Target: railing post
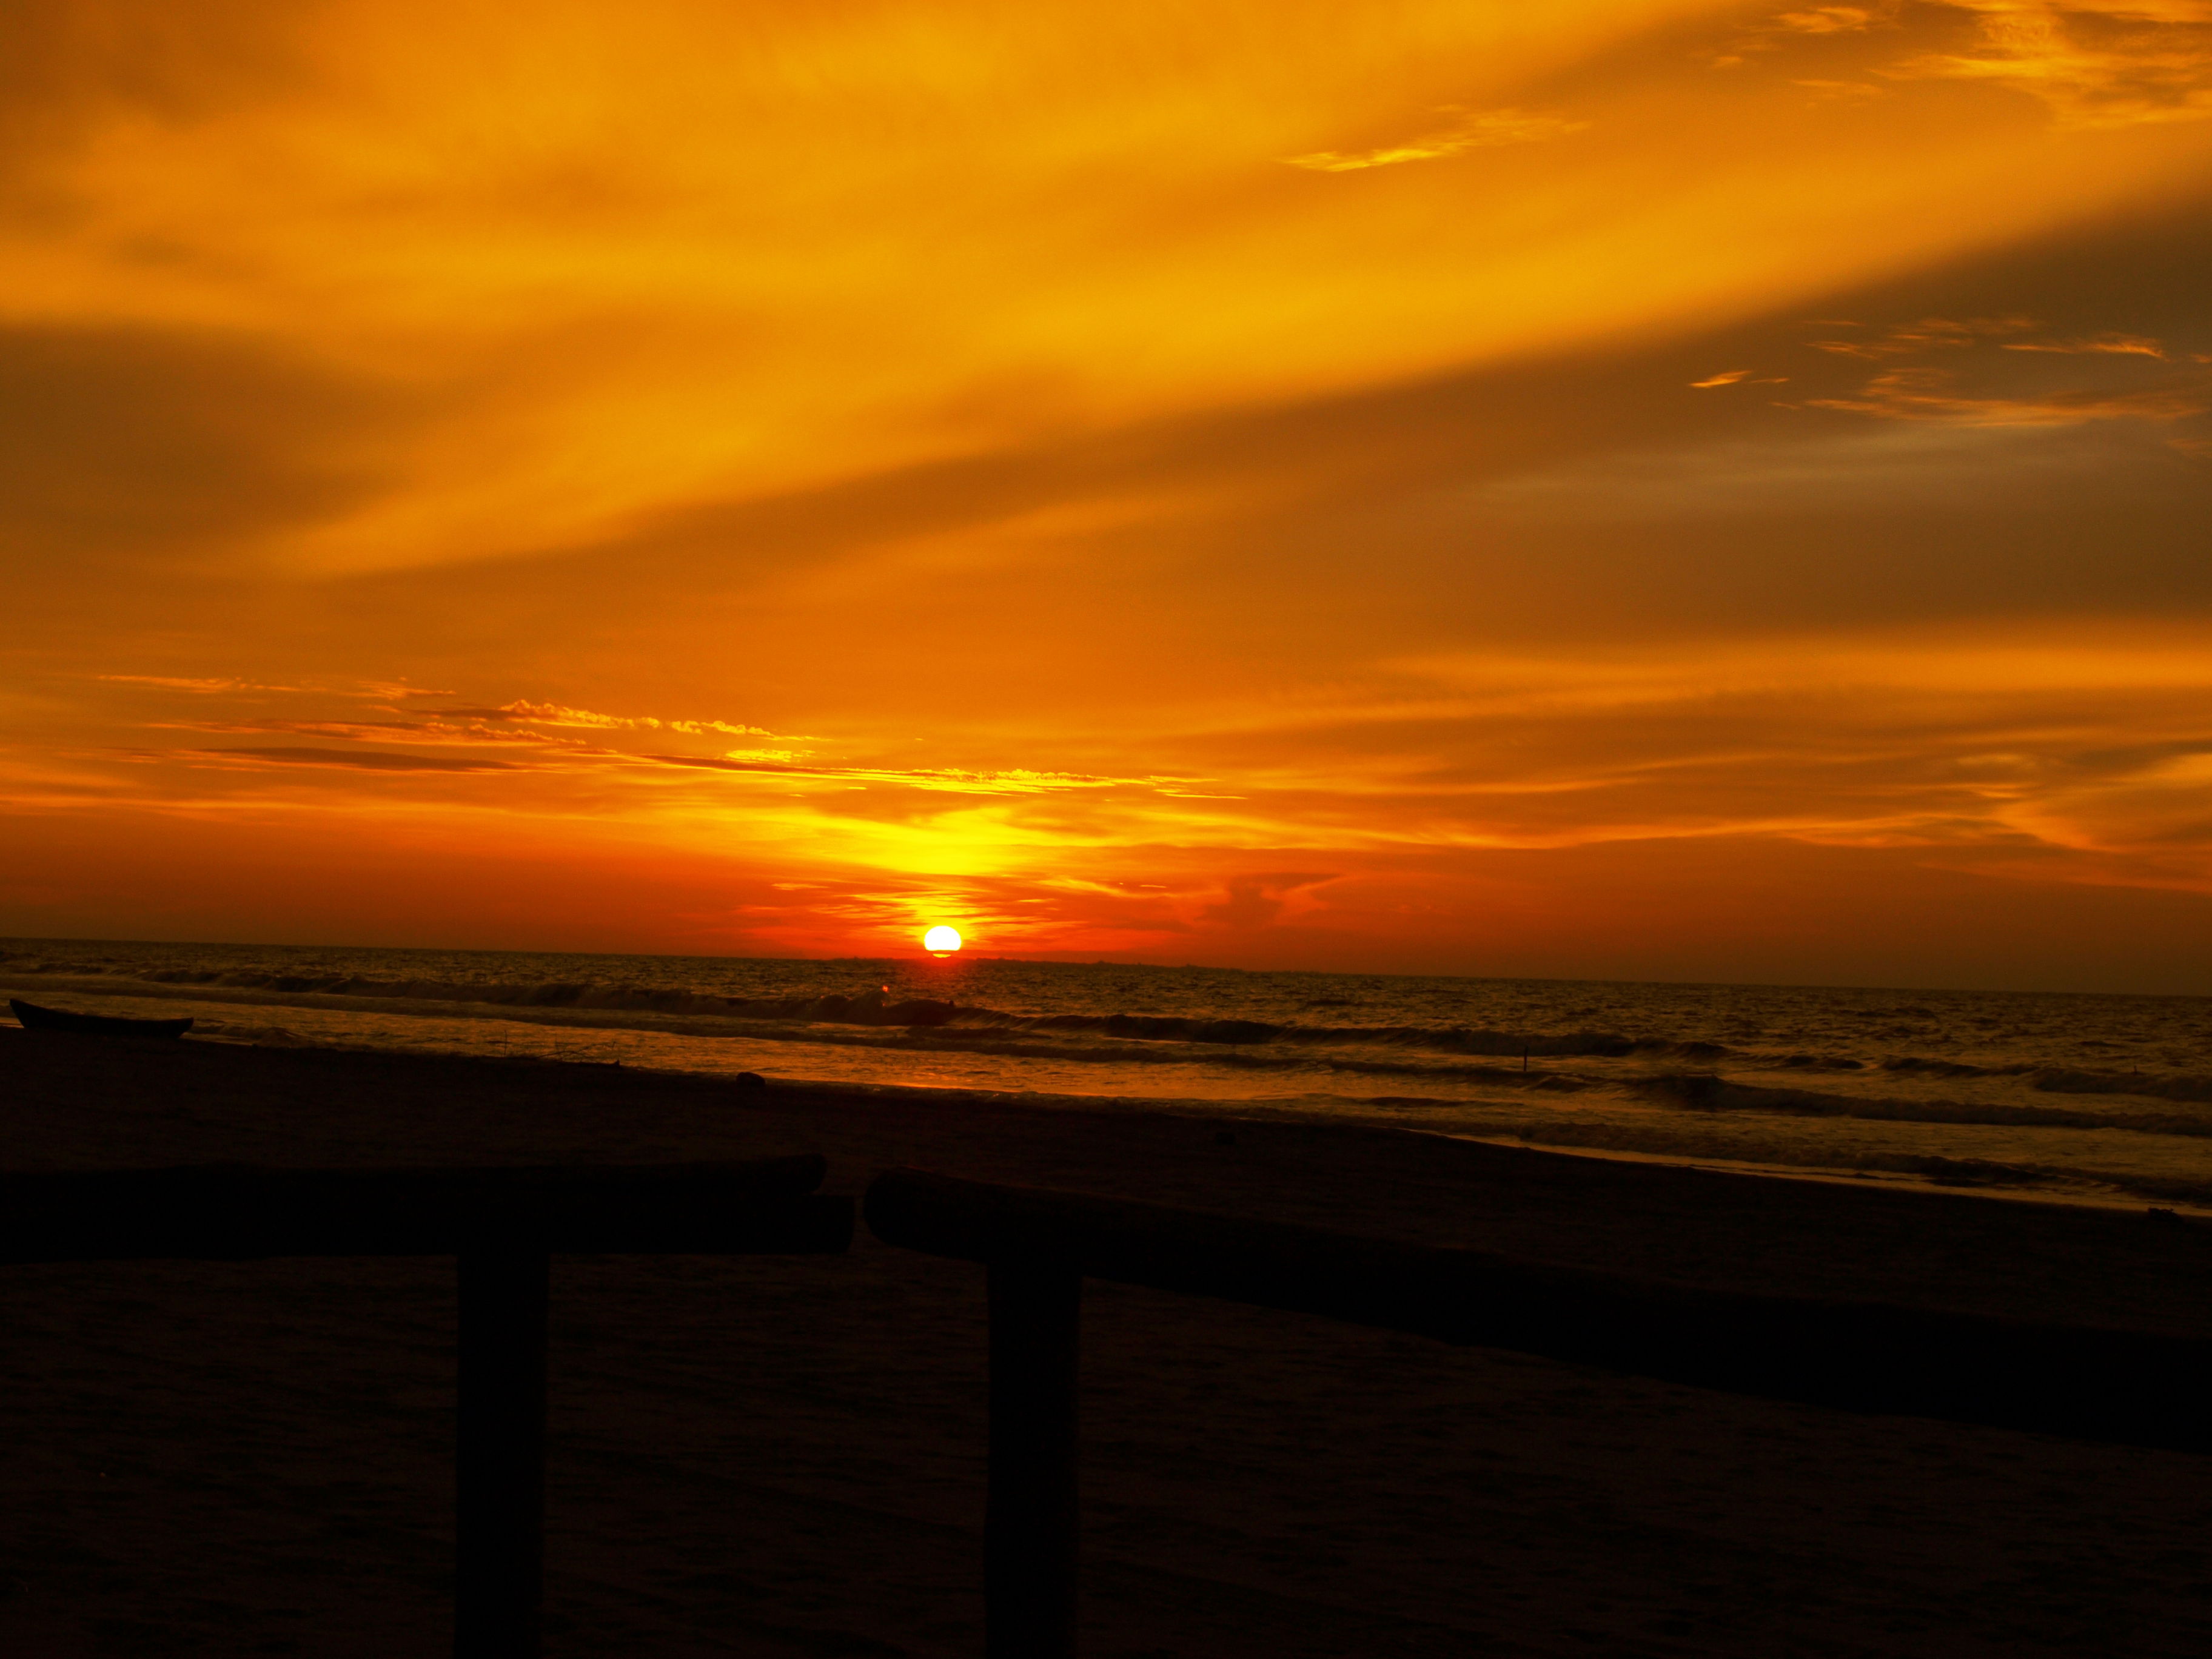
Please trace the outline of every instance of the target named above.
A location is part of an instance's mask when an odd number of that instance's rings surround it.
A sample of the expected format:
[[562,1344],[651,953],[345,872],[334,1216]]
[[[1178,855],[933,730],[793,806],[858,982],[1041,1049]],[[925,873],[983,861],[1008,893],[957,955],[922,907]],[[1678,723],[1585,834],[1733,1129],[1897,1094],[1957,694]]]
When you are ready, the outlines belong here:
[[1073,1659],[1078,1558],[1077,1383],[1081,1277],[1068,1267],[1048,1261],[999,1260],[989,1264],[989,1459],[986,1537],[987,1659]]
[[455,1659],[537,1659],[540,1650],[539,1621],[543,1592],[544,1460],[549,1257],[543,1249],[489,1248],[464,1252],[459,1258],[459,1317],[455,1631]]

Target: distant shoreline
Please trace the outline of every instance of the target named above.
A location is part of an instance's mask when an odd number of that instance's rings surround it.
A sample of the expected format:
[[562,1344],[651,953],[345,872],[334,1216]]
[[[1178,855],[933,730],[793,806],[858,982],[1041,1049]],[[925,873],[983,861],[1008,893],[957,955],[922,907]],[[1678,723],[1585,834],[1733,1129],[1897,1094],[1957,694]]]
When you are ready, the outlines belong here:
[[[1176,963],[1093,957],[1084,953],[1037,957],[1007,955],[969,947],[953,958],[956,962],[1071,969],[1106,967],[1164,973],[1191,972],[1297,977],[1451,981],[1484,986],[1526,984],[1559,987],[1820,992],[1881,995],[1970,995],[2212,1001],[2212,991],[2075,989],[2000,985],[1897,984],[1793,980],[1652,978],[1473,972],[1408,968],[1321,967],[1264,967],[1225,963]],[[121,939],[0,935],[0,956],[18,945],[345,953],[390,951],[474,957],[512,957],[592,961],[636,959],[661,962],[914,968],[940,959],[920,949],[874,956],[769,956],[644,951],[541,950],[514,946],[320,944],[227,940]]]

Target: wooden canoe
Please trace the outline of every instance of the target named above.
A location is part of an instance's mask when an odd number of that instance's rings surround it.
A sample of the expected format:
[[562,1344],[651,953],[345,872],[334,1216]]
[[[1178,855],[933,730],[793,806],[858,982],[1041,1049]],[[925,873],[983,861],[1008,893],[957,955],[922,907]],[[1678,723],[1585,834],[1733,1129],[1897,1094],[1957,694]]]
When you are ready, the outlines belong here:
[[11,999],[8,1005],[22,1027],[27,1030],[69,1031],[87,1034],[179,1038],[195,1024],[193,1018],[143,1019],[58,1011]]

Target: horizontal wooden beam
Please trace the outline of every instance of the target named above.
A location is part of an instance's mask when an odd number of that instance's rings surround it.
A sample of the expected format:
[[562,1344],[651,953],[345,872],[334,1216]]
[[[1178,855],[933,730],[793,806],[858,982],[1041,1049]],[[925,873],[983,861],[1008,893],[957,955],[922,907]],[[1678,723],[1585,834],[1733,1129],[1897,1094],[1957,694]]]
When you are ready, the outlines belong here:
[[251,1259],[286,1256],[457,1255],[485,1247],[553,1253],[835,1254],[848,1248],[854,1224],[852,1200],[811,1195],[825,1175],[823,1158],[811,1155],[757,1161],[629,1166],[495,1167],[477,1169],[291,1170],[226,1165],[98,1172],[0,1173],[0,1262],[150,1259]]
[[2101,1441],[2212,1451],[2212,1414],[2203,1408],[2204,1378],[2212,1374],[2212,1341],[2114,1329],[2045,1325],[1879,1304],[1755,1295],[1515,1260],[1477,1251],[1395,1243],[1311,1228],[900,1170],[878,1176],[864,1200],[869,1227],[886,1243],[976,1262],[1049,1262],[1079,1275],[1310,1314],[1462,1344],[1500,1348],[1695,1386],[1869,1413],[1913,1415]]

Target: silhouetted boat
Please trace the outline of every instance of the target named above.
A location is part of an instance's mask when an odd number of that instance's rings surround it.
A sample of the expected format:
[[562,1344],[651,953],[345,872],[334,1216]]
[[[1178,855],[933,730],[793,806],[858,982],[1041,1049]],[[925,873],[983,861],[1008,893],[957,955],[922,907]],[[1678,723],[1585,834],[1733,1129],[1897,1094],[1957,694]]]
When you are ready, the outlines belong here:
[[8,1005],[24,1029],[66,1031],[89,1034],[179,1038],[195,1023],[191,1018],[168,1019],[142,1019],[58,1011],[11,999]]

